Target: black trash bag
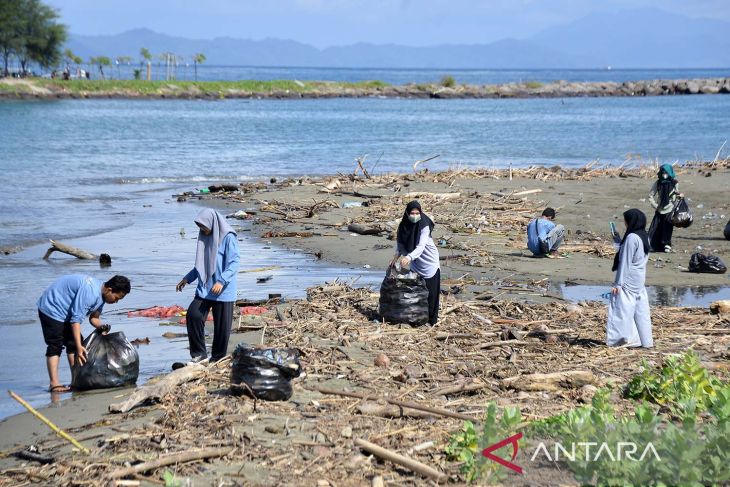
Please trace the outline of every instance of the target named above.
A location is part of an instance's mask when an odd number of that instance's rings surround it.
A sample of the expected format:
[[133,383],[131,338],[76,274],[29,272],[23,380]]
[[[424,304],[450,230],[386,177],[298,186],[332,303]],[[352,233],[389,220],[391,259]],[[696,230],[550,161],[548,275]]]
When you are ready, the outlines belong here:
[[730,240],[730,222],[729,220],[724,229],[724,237],[727,239],[725,240]]
[[672,211],[671,216],[672,226],[680,228],[687,228],[692,224],[693,220],[693,215],[691,210],[685,198],[680,198],[680,199]]
[[693,253],[689,263],[689,272],[704,273],[722,274],[726,272],[727,268],[726,266],[719,257],[712,255],[704,255],[700,253]]
[[301,365],[299,361],[300,353],[299,349],[278,349],[272,348],[262,349],[252,347],[242,342],[237,346],[232,355],[231,391],[236,395],[251,393],[258,399],[269,401],[279,401],[288,400],[292,394],[291,379],[300,375],[301,371]]
[[75,389],[82,390],[119,387],[136,383],[139,372],[139,356],[137,350],[127,339],[123,332],[117,332],[103,335],[96,329],[82,342],[87,351],[87,362],[83,365],[74,367],[72,373],[73,377],[71,386]]
[[379,303],[379,311],[381,318],[390,323],[403,323],[413,325],[422,325],[428,323],[429,315],[428,298],[429,294],[424,278],[413,271],[405,274],[398,273],[395,269],[391,267],[381,285]]

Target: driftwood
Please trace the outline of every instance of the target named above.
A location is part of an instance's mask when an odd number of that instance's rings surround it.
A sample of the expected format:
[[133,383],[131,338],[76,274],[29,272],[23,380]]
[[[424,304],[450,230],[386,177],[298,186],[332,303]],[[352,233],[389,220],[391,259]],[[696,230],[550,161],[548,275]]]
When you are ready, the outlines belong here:
[[116,470],[109,475],[109,479],[115,479],[122,478],[127,476],[152,470],[165,466],[183,463],[210,458],[215,458],[225,456],[236,450],[230,447],[215,447],[213,448],[206,448],[198,450],[190,450],[168,455],[153,461],[145,462],[129,467]]
[[262,234],[262,238],[284,238],[291,237],[304,238],[311,237],[315,234],[310,231],[295,232],[279,231],[270,231]]
[[336,395],[366,400],[382,400],[390,404],[402,407],[428,412],[442,416],[465,420],[475,420],[475,418],[471,416],[443,409],[422,405],[417,403],[401,401],[388,398],[379,398],[360,393],[341,391],[329,389],[322,387],[316,387],[312,389],[323,394]]
[[710,310],[712,314],[726,314],[730,313],[730,300],[719,300],[714,302],[710,306]]
[[94,260],[100,257],[96,255],[75,247],[70,246],[54,240],[50,240],[51,246],[46,252],[42,259],[47,260],[53,252],[57,251],[71,255],[79,259],[88,260]]
[[465,393],[478,391],[492,387],[490,385],[482,382],[464,382],[466,383],[458,384],[453,386],[449,386],[433,391],[432,394],[436,396],[445,396],[460,393]]
[[592,372],[588,371],[575,370],[571,371],[543,374],[531,374],[518,376],[507,378],[502,380],[502,386],[523,391],[556,391],[562,388],[573,389],[579,388],[587,384],[594,385],[599,385],[599,380]]
[[205,374],[207,369],[204,365],[198,364],[191,364],[172,372],[157,382],[152,384],[147,384],[136,389],[134,393],[126,400],[120,403],[110,404],[109,411],[113,413],[123,413],[128,411],[140,404],[148,400],[158,400],[163,397],[179,385],[197,378]]
[[361,235],[379,235],[384,232],[387,232],[388,230],[380,226],[367,226],[362,224],[356,223],[352,223],[348,225],[348,231]]
[[382,459],[387,460],[402,466],[412,471],[437,481],[442,481],[448,479],[447,475],[429,466],[415,460],[396,453],[364,440],[360,439],[354,439],[355,445],[368,452]]
[[368,416],[376,416],[386,418],[403,418],[407,417],[416,418],[431,418],[435,416],[430,413],[418,410],[409,409],[391,404],[383,404],[372,401],[365,401],[357,406],[357,409],[360,414]]
[[416,191],[404,194],[403,197],[408,199],[412,198],[415,199],[419,198],[428,197],[443,201],[455,199],[461,197],[461,192],[445,193],[436,193],[430,192]]

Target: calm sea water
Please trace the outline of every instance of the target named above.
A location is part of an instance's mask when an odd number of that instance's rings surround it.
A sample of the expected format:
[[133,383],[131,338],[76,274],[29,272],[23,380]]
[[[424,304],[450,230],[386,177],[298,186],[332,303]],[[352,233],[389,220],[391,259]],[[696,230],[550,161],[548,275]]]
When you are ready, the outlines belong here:
[[[23,246],[24,251],[0,258],[0,311],[5,318],[0,325],[0,389],[12,388],[40,406],[48,401],[43,342],[34,305],[41,291],[59,275],[81,272],[105,278],[116,272],[133,277],[134,293],[117,305],[108,307],[108,321],[132,338],[149,336],[153,343],[140,349],[144,378],[168,368],[171,361],[187,357],[186,340],[166,341],[156,320],[129,319],[115,311],[159,304],[186,306],[192,296],[191,286],[182,294],[174,293],[174,285],[191,266],[194,255],[194,205],[176,203],[171,194],[222,181],[236,181],[265,176],[318,174],[352,170],[355,156],[369,154],[367,166],[375,172],[408,170],[413,161],[438,153],[442,156],[428,164],[433,170],[454,165],[489,166],[544,164],[582,165],[599,157],[604,162],[621,162],[630,154],[663,162],[713,157],[724,140],[730,139],[730,96],[695,96],[624,99],[506,100],[311,100],[143,101],[111,100],[20,102],[0,103],[0,167],[5,193],[0,202],[0,247]],[[340,276],[357,277],[364,283],[377,283],[380,273],[357,269],[344,270],[323,265],[306,256],[288,254],[248,239],[244,228],[240,234],[244,264],[250,268],[281,264],[273,280],[263,286],[255,284],[256,273],[238,276],[241,297],[264,297],[271,291],[299,297],[307,286]],[[115,258],[112,270],[102,271],[94,264],[60,256],[48,262],[41,260],[47,238],[55,238],[98,253],[107,251]],[[19,411],[19,407],[0,393],[0,418]]]
[[[438,82],[444,75],[452,75],[459,83],[470,84],[496,84],[513,82],[534,81],[546,82],[559,80],[574,81],[614,81],[619,82],[635,80],[725,77],[730,76],[730,68],[718,69],[673,69],[657,70],[623,69],[619,70],[595,69],[495,70],[411,69],[343,68],[262,67],[250,66],[219,66],[202,64],[197,67],[197,80],[246,80],[250,79],[269,80],[281,79],[322,80],[353,82],[369,80],[378,80],[393,84]],[[105,71],[106,76],[118,79],[133,79],[134,69],[140,69],[139,65],[117,65]],[[181,64],[173,70],[173,77],[178,80],[195,80],[194,66]],[[153,64],[152,71],[152,79],[165,79],[167,70],[164,65]],[[97,68],[88,68],[94,78],[100,77]]]

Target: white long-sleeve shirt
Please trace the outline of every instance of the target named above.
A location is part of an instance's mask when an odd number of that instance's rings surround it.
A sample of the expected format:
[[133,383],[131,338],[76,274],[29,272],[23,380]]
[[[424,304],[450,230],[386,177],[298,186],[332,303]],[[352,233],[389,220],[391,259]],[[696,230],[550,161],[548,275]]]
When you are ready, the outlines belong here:
[[[430,228],[427,226],[421,230],[418,244],[414,250],[406,255],[411,259],[411,269],[420,275],[425,278],[430,278],[434,276],[439,268],[439,254],[434,242],[430,234]],[[396,253],[402,256],[406,250],[401,248],[396,239]]]

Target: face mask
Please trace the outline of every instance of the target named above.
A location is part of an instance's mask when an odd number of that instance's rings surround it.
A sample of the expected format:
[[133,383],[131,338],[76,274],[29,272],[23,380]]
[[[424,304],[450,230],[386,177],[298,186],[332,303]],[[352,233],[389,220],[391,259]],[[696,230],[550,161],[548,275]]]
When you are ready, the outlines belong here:
[[662,178],[666,180],[667,179],[669,178],[669,175],[665,173],[662,176]]
[[408,218],[412,223],[418,223],[421,219],[421,215],[409,215]]

